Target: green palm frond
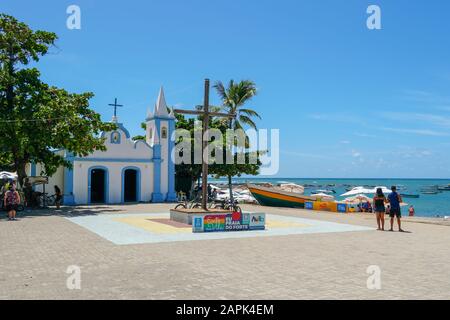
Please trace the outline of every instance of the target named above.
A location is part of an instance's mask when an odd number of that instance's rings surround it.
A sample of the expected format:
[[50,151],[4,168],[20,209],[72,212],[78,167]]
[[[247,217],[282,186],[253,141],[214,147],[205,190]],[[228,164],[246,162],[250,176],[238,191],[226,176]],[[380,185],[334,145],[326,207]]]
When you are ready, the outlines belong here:
[[256,129],[256,125],[252,118],[257,118],[261,119],[260,115],[254,110],[247,108],[241,108],[257,94],[257,89],[255,83],[250,80],[243,80],[237,83],[233,80],[229,80],[227,88],[221,81],[216,82],[214,86],[221,100],[223,110],[228,113],[237,115],[237,119],[230,121],[230,127],[234,127],[236,129],[243,129],[243,126],[249,126]]
[[261,116],[255,111],[251,109],[239,109],[239,112],[251,117],[256,117],[260,119],[261,119]]
[[239,118],[239,122],[243,123],[249,126],[254,129],[258,128],[257,127],[254,121],[249,117],[244,115],[240,115]]

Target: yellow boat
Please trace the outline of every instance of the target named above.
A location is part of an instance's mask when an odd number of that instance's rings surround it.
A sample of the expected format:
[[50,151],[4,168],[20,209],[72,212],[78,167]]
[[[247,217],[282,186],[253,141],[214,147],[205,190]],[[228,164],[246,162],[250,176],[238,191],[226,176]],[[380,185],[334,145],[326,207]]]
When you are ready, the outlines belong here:
[[277,207],[304,208],[307,201],[314,201],[315,199],[311,197],[302,195],[297,193],[284,191],[273,188],[259,186],[248,184],[247,186],[249,190],[252,194],[254,198],[258,201],[260,205],[266,206]]

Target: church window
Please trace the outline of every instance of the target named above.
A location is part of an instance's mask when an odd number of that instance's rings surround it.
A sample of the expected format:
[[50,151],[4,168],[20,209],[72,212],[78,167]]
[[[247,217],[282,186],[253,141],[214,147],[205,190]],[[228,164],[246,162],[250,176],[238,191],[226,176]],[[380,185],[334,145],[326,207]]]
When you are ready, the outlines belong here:
[[161,135],[163,139],[166,139],[167,137],[167,129],[168,128],[164,127],[162,129]]
[[152,139],[153,135],[153,130],[151,127],[149,130],[149,139]]
[[120,133],[116,131],[114,131],[111,135],[111,143],[116,144],[120,144]]

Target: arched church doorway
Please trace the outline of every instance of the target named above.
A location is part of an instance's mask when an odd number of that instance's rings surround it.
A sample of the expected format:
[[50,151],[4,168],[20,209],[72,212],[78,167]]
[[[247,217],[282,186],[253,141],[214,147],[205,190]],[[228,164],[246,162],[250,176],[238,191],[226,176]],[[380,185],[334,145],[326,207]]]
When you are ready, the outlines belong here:
[[126,202],[138,202],[139,200],[139,172],[137,169],[129,168],[124,170],[123,175],[123,201]]
[[106,203],[107,178],[107,174],[105,170],[100,168],[95,168],[90,171],[90,203]]

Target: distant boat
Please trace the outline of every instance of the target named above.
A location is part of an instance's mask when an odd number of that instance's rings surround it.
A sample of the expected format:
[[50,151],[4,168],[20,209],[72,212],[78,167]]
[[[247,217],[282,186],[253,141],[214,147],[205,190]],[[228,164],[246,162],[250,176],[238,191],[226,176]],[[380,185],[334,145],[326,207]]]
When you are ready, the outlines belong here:
[[318,193],[331,194],[335,194],[336,192],[335,190],[321,189],[319,190],[315,190],[314,193]]
[[437,186],[433,186],[431,187],[423,188],[419,191],[423,194],[430,195],[434,195],[439,193],[442,191],[439,191]]
[[446,185],[448,186],[438,186],[438,190],[441,191],[450,191],[450,185]]
[[437,191],[422,191],[422,194],[427,195],[435,195],[440,193]]
[[305,208],[305,201],[313,201],[314,198],[298,194],[298,193],[283,191],[275,188],[271,188],[259,186],[248,184],[247,186],[249,190],[252,194],[254,198],[258,201],[260,205],[267,206],[276,207]]
[[401,193],[401,196],[404,198],[418,198],[421,196],[418,194],[413,194],[405,193]]

